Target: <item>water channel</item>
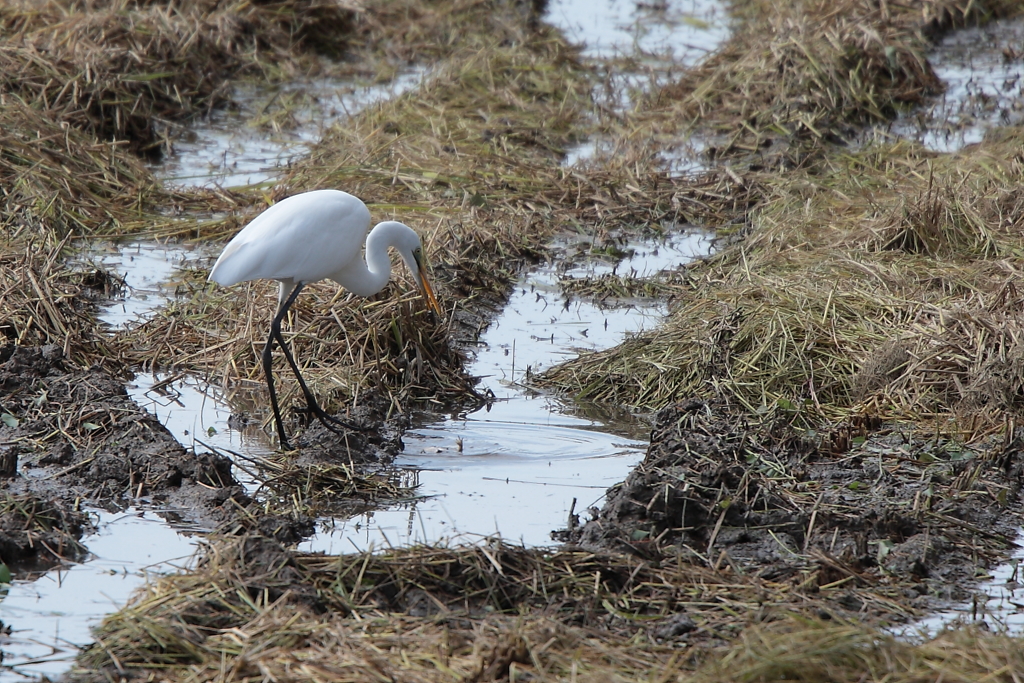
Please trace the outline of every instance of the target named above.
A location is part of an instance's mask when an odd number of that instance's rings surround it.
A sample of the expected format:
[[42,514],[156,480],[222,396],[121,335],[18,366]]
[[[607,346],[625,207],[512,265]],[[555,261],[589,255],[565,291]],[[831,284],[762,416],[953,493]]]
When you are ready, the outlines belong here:
[[987,131],[1002,126],[1017,126],[1024,122],[1024,60],[1020,51],[1024,40],[1024,18],[996,20],[979,27],[972,27],[950,33],[940,40],[928,54],[928,61],[945,87],[945,92],[923,105],[903,114],[891,124],[886,134],[916,140],[929,149],[939,152],[954,152],[982,141]]

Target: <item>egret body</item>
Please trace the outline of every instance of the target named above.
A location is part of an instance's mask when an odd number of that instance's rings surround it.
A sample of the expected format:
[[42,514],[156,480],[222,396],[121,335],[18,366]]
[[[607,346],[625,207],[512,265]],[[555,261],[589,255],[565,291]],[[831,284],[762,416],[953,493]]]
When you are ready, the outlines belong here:
[[[281,322],[304,285],[324,279],[331,279],[355,294],[366,297],[381,291],[390,282],[391,266],[388,249],[394,247],[410,271],[431,308],[440,315],[441,311],[428,280],[420,238],[410,227],[395,221],[380,222],[368,233],[371,213],[361,200],[345,192],[334,190],[317,190],[292,196],[273,205],[254,219],[229,242],[211,270],[209,280],[225,286],[256,279],[271,279],[280,282],[278,308],[273,320],[262,358],[277,429],[282,448],[289,448],[274,387],[271,360],[274,340],[279,343],[292,370],[296,376],[310,410],[323,422],[344,423],[324,413],[305,383],[280,331]],[[365,261],[360,257],[365,237]]]

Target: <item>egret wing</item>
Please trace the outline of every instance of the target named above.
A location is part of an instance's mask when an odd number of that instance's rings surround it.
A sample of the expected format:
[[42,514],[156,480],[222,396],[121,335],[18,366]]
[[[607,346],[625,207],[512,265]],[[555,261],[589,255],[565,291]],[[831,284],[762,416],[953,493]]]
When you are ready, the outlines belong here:
[[326,278],[360,257],[362,245],[369,227],[370,215],[364,203],[346,192],[323,190],[295,195],[279,202],[260,214],[230,241],[212,269],[209,279],[225,286],[253,279],[291,280],[295,282],[313,282]]

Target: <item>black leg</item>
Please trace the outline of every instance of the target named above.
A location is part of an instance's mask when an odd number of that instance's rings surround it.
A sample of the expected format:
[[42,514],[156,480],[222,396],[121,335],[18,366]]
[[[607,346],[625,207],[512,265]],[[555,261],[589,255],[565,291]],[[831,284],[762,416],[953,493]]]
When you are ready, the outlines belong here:
[[307,410],[319,419],[324,425],[333,431],[331,423],[353,430],[361,430],[365,428],[327,414],[319,405],[315,397],[306,384],[297,365],[289,351],[278,328],[276,337],[294,374],[297,379],[307,404]]
[[272,346],[272,341],[276,339],[285,355],[286,359],[300,386],[307,404],[307,410],[315,416],[324,426],[333,431],[337,431],[332,424],[356,431],[365,431],[367,428],[337,418],[326,413],[319,405],[313,394],[307,385],[281,333],[281,324],[285,315],[292,305],[305,283],[299,283],[295,287],[276,315],[272,323],[267,345],[264,350],[264,364],[268,379],[268,385],[282,447],[289,448],[282,424],[270,370],[270,350]]
[[280,307],[272,321],[270,333],[264,348],[262,357],[264,370],[281,447],[286,450],[291,450],[284,427],[274,385],[272,366],[272,351],[274,340],[277,339],[287,355],[287,351],[281,339],[280,328],[281,322],[303,286],[299,283],[289,297]]

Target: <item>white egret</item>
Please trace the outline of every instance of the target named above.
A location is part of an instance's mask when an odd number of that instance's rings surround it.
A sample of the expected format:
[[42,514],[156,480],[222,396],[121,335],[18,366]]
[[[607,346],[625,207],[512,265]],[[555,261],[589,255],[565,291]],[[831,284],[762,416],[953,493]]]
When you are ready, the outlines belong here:
[[[387,221],[377,224],[367,236],[371,213],[361,200],[345,192],[334,190],[319,190],[294,195],[271,206],[240,231],[227,245],[210,272],[209,280],[224,286],[255,279],[271,279],[280,282],[278,307],[261,357],[281,446],[290,449],[284,428],[274,386],[271,361],[273,344],[276,339],[299,383],[310,411],[326,426],[328,421],[345,426],[351,426],[327,414],[321,409],[305,382],[281,335],[281,322],[305,284],[329,278],[355,294],[368,297],[382,290],[390,280],[391,266],[388,249],[394,247],[409,269],[430,306],[438,315],[442,314],[427,277],[420,239],[412,229],[399,222]],[[365,236],[365,262],[359,257]]]

